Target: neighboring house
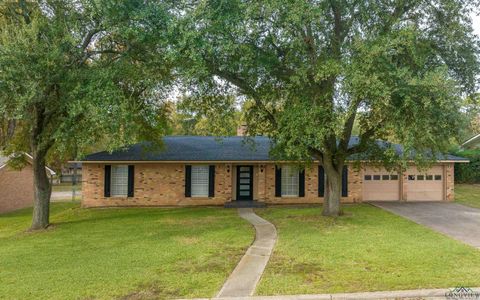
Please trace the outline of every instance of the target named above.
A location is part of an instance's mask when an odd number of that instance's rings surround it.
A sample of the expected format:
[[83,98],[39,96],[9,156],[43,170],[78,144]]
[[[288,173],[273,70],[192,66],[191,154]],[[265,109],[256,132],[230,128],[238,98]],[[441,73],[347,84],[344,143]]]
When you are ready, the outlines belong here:
[[466,141],[461,145],[462,148],[467,149],[476,148],[480,148],[480,134],[479,134],[475,136],[474,136]]
[[[34,176],[33,172],[33,168],[31,164],[32,158],[29,154],[24,153],[27,159],[27,164],[20,170],[15,170],[8,166],[9,157],[0,156],[0,213],[6,212],[26,207],[29,207],[33,205],[34,193],[34,189],[33,180]],[[55,175],[54,171],[47,167],[46,170],[50,178]]]
[[81,182],[82,180],[82,164],[80,163],[68,163],[62,167],[61,171],[60,182],[63,183],[67,183],[75,181],[77,183]]
[[[255,146],[245,142],[244,137],[232,137],[172,136],[163,138],[165,148],[161,151],[150,151],[147,143],[133,145],[122,151],[96,153],[88,156],[82,161],[83,171],[83,180],[82,187],[84,207],[120,206],[177,206],[200,205],[230,205],[240,200],[247,201],[254,200],[268,204],[285,204],[322,203],[325,190],[325,174],[323,168],[317,163],[303,171],[299,171],[294,164],[287,162],[277,162],[269,156],[271,141],[265,137],[252,137]],[[454,197],[454,163],[468,161],[462,158],[448,155],[443,157],[428,171],[420,171],[412,164],[405,173],[401,174],[389,172],[382,168],[378,169],[368,162],[362,163],[363,168],[357,172],[352,165],[352,160],[345,168],[343,174],[342,202],[378,201],[452,201]],[[358,138],[352,138],[351,145],[358,143]],[[401,146],[395,145],[397,151],[401,153]]]

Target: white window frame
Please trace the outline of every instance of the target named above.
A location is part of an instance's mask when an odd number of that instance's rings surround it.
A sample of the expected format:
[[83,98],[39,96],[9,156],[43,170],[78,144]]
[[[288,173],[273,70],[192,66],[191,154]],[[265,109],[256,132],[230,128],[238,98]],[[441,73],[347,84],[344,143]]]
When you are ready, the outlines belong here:
[[112,165],[111,170],[110,187],[111,197],[128,197],[128,165]]
[[281,197],[299,197],[299,182],[300,178],[299,173],[300,173],[297,167],[293,165],[283,165],[281,169]]
[[210,178],[209,173],[209,165],[191,165],[191,197],[209,197],[209,182]]

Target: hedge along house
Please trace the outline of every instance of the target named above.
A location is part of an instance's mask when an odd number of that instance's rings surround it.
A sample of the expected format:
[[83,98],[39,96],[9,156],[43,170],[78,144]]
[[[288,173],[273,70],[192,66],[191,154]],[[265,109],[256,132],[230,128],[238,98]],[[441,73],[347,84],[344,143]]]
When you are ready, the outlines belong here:
[[[277,162],[269,156],[271,141],[265,137],[252,137],[253,144],[247,143],[244,137],[171,136],[163,139],[165,148],[161,151],[149,151],[148,143],[141,143],[113,153],[101,152],[89,155],[83,160],[83,180],[82,187],[84,207],[122,206],[165,206],[230,205],[244,201],[256,201],[250,203],[281,204],[311,204],[323,202],[325,175],[322,166],[315,162],[304,170],[299,170],[295,164],[287,162]],[[389,172],[383,168],[377,168],[367,162],[361,162],[361,169],[357,171],[352,165],[353,161],[349,162],[343,171],[342,201],[348,203],[367,201],[452,201],[454,197],[454,162],[467,162],[463,158],[447,155],[440,160],[427,171],[419,171],[413,163],[403,174]],[[359,139],[353,138],[351,143],[357,143]]]

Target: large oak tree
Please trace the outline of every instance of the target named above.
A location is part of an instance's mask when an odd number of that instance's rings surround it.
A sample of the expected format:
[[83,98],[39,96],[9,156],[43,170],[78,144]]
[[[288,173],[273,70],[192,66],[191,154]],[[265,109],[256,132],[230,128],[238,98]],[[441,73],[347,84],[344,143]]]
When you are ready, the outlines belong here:
[[[32,229],[42,229],[49,225],[49,204],[51,189],[45,170],[47,155],[67,157],[73,153],[79,155],[87,148],[100,140],[110,149],[125,145],[144,135],[161,134],[164,127],[164,121],[159,113],[159,99],[166,84],[170,78],[170,68],[162,42],[162,34],[167,22],[166,12],[161,5],[149,6],[140,0],[116,1],[84,0],[54,0],[32,1],[21,0],[3,2],[0,6],[0,122],[2,129],[2,148],[7,154],[22,151],[30,152],[33,156],[34,186],[35,191]],[[149,58],[148,53],[154,53],[149,47],[155,47],[155,55]],[[148,27],[155,27],[157,32],[148,32]]]
[[[475,1],[449,0],[409,0],[387,1],[343,0],[293,1],[273,0],[260,1],[240,0],[227,0],[192,1],[178,1],[176,48],[183,61],[184,73],[199,93],[212,93],[212,87],[218,87],[216,93],[227,94],[232,90],[254,102],[248,115],[253,116],[249,125],[251,135],[264,130],[275,140],[276,152],[284,153],[288,158],[300,161],[318,160],[325,168],[327,179],[324,214],[335,216],[340,213],[342,169],[348,157],[362,153],[368,158],[385,163],[398,159],[405,164],[407,160],[425,161],[434,158],[431,154],[444,151],[451,136],[456,132],[461,98],[474,91],[479,68],[478,59],[478,38],[473,35],[469,15],[479,4]],[[378,150],[376,139],[387,139],[405,145],[405,155],[398,157],[389,146]],[[354,124],[359,133],[360,143],[356,145],[349,144]]]

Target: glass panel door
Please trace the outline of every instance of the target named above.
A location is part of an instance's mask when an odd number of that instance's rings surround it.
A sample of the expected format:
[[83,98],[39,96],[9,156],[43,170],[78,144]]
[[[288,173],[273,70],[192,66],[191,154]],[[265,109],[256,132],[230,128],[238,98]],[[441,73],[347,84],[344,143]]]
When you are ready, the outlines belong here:
[[237,200],[253,200],[253,166],[237,166]]

